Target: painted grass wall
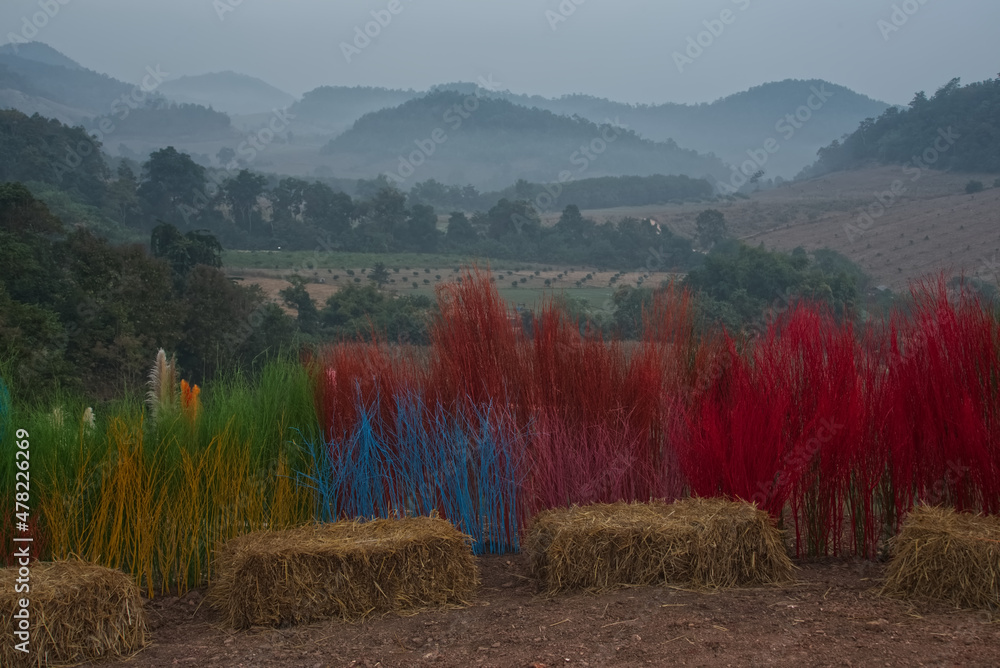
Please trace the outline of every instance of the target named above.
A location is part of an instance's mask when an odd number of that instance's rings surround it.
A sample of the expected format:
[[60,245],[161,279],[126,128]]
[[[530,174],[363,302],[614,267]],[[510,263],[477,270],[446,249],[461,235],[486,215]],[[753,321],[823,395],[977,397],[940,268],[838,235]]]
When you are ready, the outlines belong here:
[[[915,286],[910,310],[859,330],[815,305],[797,304],[749,338],[695,336],[693,300],[682,289],[666,288],[644,316],[644,339],[630,346],[580,335],[580,327],[552,306],[537,315],[531,337],[515,324],[487,275],[471,273],[439,291],[439,314],[429,348],[343,343],[268,365],[255,376],[238,375],[220,380],[201,392],[177,388],[176,402],[154,414],[139,400],[101,406],[92,421],[83,402],[67,399],[57,406],[30,410],[0,399],[0,429],[10,443],[16,426],[32,433],[32,526],[39,558],[78,556],[131,572],[151,593],[201,585],[211,578],[211,556],[218,542],[253,530],[350,517],[390,517],[437,513],[471,536],[479,553],[515,551],[531,516],[543,509],[584,503],[724,496],[758,503],[788,528],[791,548],[799,555],[852,554],[877,557],[913,505],[926,503],[996,514],[1000,509],[1000,332],[996,311],[967,294],[949,292],[941,281]],[[12,498],[13,460],[0,461],[5,498]],[[3,543],[9,548],[14,521],[6,509],[0,516]]]

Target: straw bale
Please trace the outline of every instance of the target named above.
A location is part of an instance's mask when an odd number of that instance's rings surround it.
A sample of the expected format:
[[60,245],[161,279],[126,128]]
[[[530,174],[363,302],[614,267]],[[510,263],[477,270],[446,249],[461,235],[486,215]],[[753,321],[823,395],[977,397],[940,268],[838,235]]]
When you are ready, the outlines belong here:
[[524,544],[533,574],[548,593],[578,589],[597,591],[625,586],[675,584],[710,587],[752,586],[790,580],[794,568],[787,554],[781,535],[767,514],[748,504],[716,499],[688,499],[669,504],[655,502],[644,504],[602,504],[544,511],[534,519]]
[[937,507],[920,506],[912,510],[906,519],[899,534],[892,542],[893,555],[888,568],[883,593],[893,596],[946,602],[960,608],[1000,609],[1000,518],[980,516]]
[[[15,592],[19,576],[18,568],[0,569],[0,607],[4,640],[0,645],[0,666],[49,666],[81,663],[98,659],[121,658],[133,655],[146,645],[146,621],[139,590],[133,579],[120,571],[78,561],[36,562],[30,565],[29,592]],[[15,617],[22,599],[28,600],[29,628],[29,653],[19,652],[15,646],[23,641],[14,634],[20,630],[20,619]]]
[[478,587],[479,576],[469,539],[444,520],[427,516],[393,520],[345,521],[324,525],[309,525],[285,531],[259,531],[228,541],[216,554],[215,580],[209,592],[209,602],[223,612],[229,624],[237,628],[299,624],[327,618],[358,620],[372,614],[431,606],[465,604]]

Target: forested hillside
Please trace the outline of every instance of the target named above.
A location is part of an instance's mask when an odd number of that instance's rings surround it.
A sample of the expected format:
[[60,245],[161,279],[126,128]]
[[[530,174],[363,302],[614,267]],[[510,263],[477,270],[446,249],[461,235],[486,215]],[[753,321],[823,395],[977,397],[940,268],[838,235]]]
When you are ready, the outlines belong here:
[[852,168],[871,162],[886,164],[910,164],[914,169],[927,168],[976,172],[1000,172],[1000,77],[963,86],[954,78],[929,98],[922,92],[916,94],[907,108],[890,107],[879,118],[868,118],[852,133],[820,150],[818,161],[804,173],[810,177]]
[[502,188],[519,178],[541,182],[550,182],[610,175],[684,174],[699,178],[710,174],[720,178],[729,172],[720,159],[680,147],[674,141],[656,142],[644,139],[628,128],[613,124],[613,119],[598,124],[580,117],[572,118],[486,96],[466,95],[453,91],[440,91],[409,101],[397,107],[364,115],[349,131],[331,141],[324,149],[341,171],[350,169],[362,173],[385,172],[403,184],[412,178],[433,178],[448,183],[472,183],[480,187]]

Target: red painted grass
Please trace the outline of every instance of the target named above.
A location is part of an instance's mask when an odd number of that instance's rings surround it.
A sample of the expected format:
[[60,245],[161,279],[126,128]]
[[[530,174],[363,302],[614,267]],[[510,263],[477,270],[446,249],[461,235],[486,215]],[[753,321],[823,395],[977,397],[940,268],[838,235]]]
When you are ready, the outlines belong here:
[[453,283],[438,287],[439,314],[432,328],[428,394],[428,404],[439,403],[449,409],[468,412],[470,405],[485,405],[499,402],[509,405],[518,419],[525,419],[523,412],[531,403],[531,368],[527,343],[517,314],[509,309],[489,279],[488,273],[475,269],[464,272],[461,283]]
[[522,514],[565,504],[718,495],[754,501],[792,528],[798,553],[876,555],[915,502],[944,503],[961,508],[1000,513],[1000,335],[995,314],[967,293],[949,294],[943,282],[915,286],[912,309],[858,332],[819,306],[800,302],[769,324],[763,335],[739,345],[725,334],[700,339],[695,333],[691,294],[673,285],[661,290],[644,314],[644,340],[627,345],[581,334],[579,325],[551,303],[536,314],[533,338],[525,337],[519,318],[506,307],[486,273],[473,270],[439,291],[440,314],[433,327],[431,349],[423,356],[381,344],[344,344],[310,359],[324,431],[337,437],[357,425],[357,405],[370,405],[380,396],[380,424],[394,425],[395,397],[415,394],[429,407],[472,418],[476,407],[503,407],[520,433],[530,434],[517,458],[524,464],[517,506]]
[[852,467],[865,417],[864,393],[857,367],[860,352],[851,327],[839,324],[830,314],[815,305],[799,304],[771,323],[763,336],[749,343],[741,354],[734,341],[726,339],[726,353],[704,392],[697,393],[677,424],[674,436],[678,459],[693,494],[700,496],[726,496],[755,502],[779,519],[789,507],[798,549],[816,553],[839,551]]
[[964,291],[950,295],[943,279],[914,285],[912,313],[895,315],[887,376],[885,438],[889,445],[894,495],[893,520],[898,523],[905,512],[917,502],[946,503],[960,509],[982,510],[995,515],[1000,509],[1000,345],[996,316],[973,295]]

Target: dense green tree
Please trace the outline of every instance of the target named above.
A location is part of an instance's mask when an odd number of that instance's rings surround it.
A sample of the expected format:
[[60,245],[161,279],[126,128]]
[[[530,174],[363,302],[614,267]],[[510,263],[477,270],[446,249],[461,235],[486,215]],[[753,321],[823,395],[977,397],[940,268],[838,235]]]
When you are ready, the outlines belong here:
[[179,361],[193,379],[210,378],[225,370],[233,368],[238,361],[247,361],[256,351],[249,351],[248,343],[253,337],[258,345],[267,341],[260,329],[266,315],[274,317],[267,308],[265,295],[258,286],[243,287],[236,284],[217,269],[202,264],[195,267],[187,277],[183,294],[187,316],[183,322],[183,339],[177,348]]
[[202,230],[193,230],[183,234],[174,226],[168,223],[161,223],[152,230],[150,246],[153,257],[165,259],[173,271],[174,276],[183,279],[199,264],[217,268],[222,266],[222,246],[212,233]]
[[236,177],[228,180],[221,186],[221,192],[223,199],[233,212],[238,221],[246,227],[248,234],[252,235],[254,219],[260,218],[258,201],[265,191],[267,180],[263,175],[244,170],[240,171]]
[[305,193],[310,184],[302,179],[294,178],[285,178],[280,180],[275,188],[271,191],[270,195],[273,214],[278,220],[287,220],[296,219],[303,215],[305,207]]
[[572,243],[580,243],[584,241],[587,232],[594,226],[593,222],[584,218],[577,205],[572,204],[566,206],[555,226],[556,231]]
[[100,206],[104,201],[109,172],[101,151],[101,144],[88,135],[82,127],[70,128],[55,120],[44,118],[37,114],[29,117],[17,110],[0,110],[0,182],[34,182],[52,185],[66,193],[75,201],[92,206]]
[[375,252],[387,252],[397,248],[397,240],[405,238],[404,225],[408,215],[406,207],[406,196],[397,189],[389,187],[381,190],[371,199],[362,202],[358,207],[358,214],[361,221],[357,230],[363,250]]
[[441,235],[437,227],[438,219],[434,209],[428,205],[416,204],[410,210],[406,223],[406,239],[411,247],[422,252],[433,252],[437,250]]
[[8,295],[15,301],[47,306],[56,303],[62,291],[63,263],[54,242],[63,236],[63,227],[60,221],[52,215],[44,203],[36,199],[26,187],[19,183],[0,184],[0,282],[5,284]]
[[108,186],[106,205],[114,219],[124,227],[135,226],[139,221],[139,217],[142,211],[141,202],[138,196],[139,183],[134,173],[127,162],[123,160],[117,170],[117,179]]
[[36,396],[43,388],[70,387],[76,389],[73,380],[78,373],[65,358],[67,339],[65,328],[54,311],[34,304],[18,301],[11,298],[4,284],[0,280],[0,375],[4,376],[15,396],[28,397]]
[[189,155],[178,152],[173,146],[149,154],[150,158],[143,166],[143,175],[137,192],[151,217],[171,223],[180,228],[189,228],[202,210],[211,203],[206,188],[206,169],[194,162]]
[[303,333],[311,335],[318,333],[319,313],[315,303],[306,289],[306,281],[301,276],[293,275],[287,278],[291,286],[283,289],[280,294],[286,306],[297,311],[297,323],[299,328]]
[[383,262],[376,262],[368,275],[369,280],[374,283],[377,287],[382,288],[389,283],[390,277],[389,272]]
[[456,211],[450,214],[446,235],[447,240],[452,246],[461,247],[474,243],[478,238],[477,231],[465,213]]
[[395,296],[381,291],[374,285],[359,286],[351,284],[340,290],[329,298],[320,313],[321,322],[324,329],[324,336],[335,339],[361,337],[370,339],[375,335],[391,341],[415,344],[425,344],[429,341],[428,332],[432,303],[429,298],[418,296]]
[[345,193],[336,191],[321,182],[314,182],[306,187],[303,191],[303,199],[305,220],[317,228],[330,234],[335,239],[344,239],[351,230],[351,222],[356,214],[356,205],[350,196]]
[[69,298],[61,307],[61,316],[69,334],[66,357],[78,369],[84,370],[90,393],[106,397],[123,389],[135,390],[143,384],[152,357],[158,348],[174,349],[182,339],[183,322],[186,306],[176,295],[170,267],[167,263],[151,257],[143,246],[136,244],[115,246],[85,230],[76,230],[67,239],[65,251],[72,280]]
[[538,214],[530,202],[523,200],[512,201],[507,199],[501,199],[487,214],[487,233],[490,238],[498,240],[508,239],[516,236],[531,240],[536,239],[540,235],[541,223]]
[[630,286],[622,286],[616,290],[612,298],[613,312],[612,322],[615,334],[624,339],[637,339],[641,334],[643,312],[653,304],[654,293],[651,288],[642,288]]
[[727,231],[727,226],[724,214],[717,210],[711,208],[700,213],[696,219],[696,223],[697,237],[699,245],[706,249],[710,249],[720,242],[726,237]]
[[796,300],[804,298],[827,303],[836,315],[853,317],[858,304],[857,279],[846,271],[838,270],[836,264],[829,256],[816,263],[804,251],[790,254],[768,251],[761,247],[752,247],[737,241],[727,240],[716,246],[701,266],[691,270],[684,283],[698,293],[700,306],[707,320],[724,315],[721,322],[732,329],[764,323],[768,311],[783,310]]

